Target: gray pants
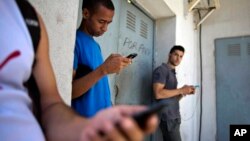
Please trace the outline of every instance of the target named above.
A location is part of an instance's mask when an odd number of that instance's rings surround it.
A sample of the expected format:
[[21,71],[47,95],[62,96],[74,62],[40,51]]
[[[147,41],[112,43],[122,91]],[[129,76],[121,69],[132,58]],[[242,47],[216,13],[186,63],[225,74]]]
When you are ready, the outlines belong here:
[[172,120],[161,120],[160,126],[162,133],[163,137],[163,141],[181,141],[180,130],[180,119],[174,119]]

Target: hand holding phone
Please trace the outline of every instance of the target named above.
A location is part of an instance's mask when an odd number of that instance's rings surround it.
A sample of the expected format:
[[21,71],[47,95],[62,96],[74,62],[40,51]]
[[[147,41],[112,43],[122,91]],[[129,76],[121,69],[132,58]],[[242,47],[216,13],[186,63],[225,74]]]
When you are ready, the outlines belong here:
[[132,59],[136,57],[137,55],[137,53],[131,53],[133,54],[129,54],[127,57],[127,58]]
[[162,102],[158,102],[160,103],[157,103],[151,106],[147,109],[141,112],[137,113],[136,113],[133,115],[132,116],[133,118],[137,123],[141,129],[144,129],[145,127],[145,123],[148,119],[148,118],[154,114],[156,114],[160,112],[166,105],[166,103]]

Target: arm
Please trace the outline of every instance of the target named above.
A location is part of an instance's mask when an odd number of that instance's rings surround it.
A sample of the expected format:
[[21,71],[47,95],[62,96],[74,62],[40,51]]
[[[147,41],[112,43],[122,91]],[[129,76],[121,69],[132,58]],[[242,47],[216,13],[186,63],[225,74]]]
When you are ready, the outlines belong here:
[[156,99],[161,99],[168,98],[176,96],[178,96],[182,97],[183,94],[193,94],[194,92],[194,87],[192,86],[188,86],[186,85],[181,88],[177,89],[171,89],[171,90],[164,88],[165,86],[164,84],[158,83],[154,83],[153,85],[153,89],[155,96]]
[[76,74],[76,70],[73,70],[73,74],[72,91],[72,99],[76,98],[80,96],[84,93],[88,91],[94,84],[104,76],[106,75],[105,71],[100,67],[97,68],[97,69],[78,79],[74,79]]
[[[156,115],[152,115],[145,123],[145,127],[146,128],[142,129],[136,124],[134,120],[131,120],[131,116],[135,113],[141,111],[145,109],[145,107],[132,105],[134,106],[119,105],[121,106],[115,106],[99,112],[86,126],[87,128],[89,127],[94,128],[99,131],[102,135],[100,136],[99,134],[100,140],[111,141],[111,140],[118,141],[139,141],[143,140],[144,136],[151,133],[156,130],[158,124],[158,120]],[[82,141],[87,141],[92,140],[92,136],[87,136],[90,138],[86,138]],[[86,130],[87,132],[91,132],[91,130]]]
[[[34,67],[33,73],[37,83],[39,90],[41,94],[41,105],[42,125],[45,131],[45,135],[48,140],[68,140],[73,139],[77,137],[75,132],[69,129],[70,125],[74,125],[76,128],[81,129],[80,126],[84,127],[85,119],[79,117],[64,103],[59,94],[57,89],[55,77],[52,68],[49,58],[48,39],[44,24],[39,16],[39,20],[41,27],[41,37],[38,48],[36,56],[36,63]],[[61,139],[63,134],[65,135],[63,139]]]
[[104,76],[108,74],[116,73],[120,71],[126,67],[130,64],[131,64],[131,59],[129,59],[118,54],[111,54],[105,61],[102,65],[95,70],[80,78],[74,80],[76,72],[76,70],[73,71],[73,75],[72,92],[72,99],[76,98],[80,96],[84,93],[88,91],[92,86]]
[[153,89],[155,96],[156,99],[161,99],[168,98],[176,96],[183,94],[182,93],[181,89],[177,89],[169,90],[164,88],[165,86],[164,84],[158,83],[154,83],[153,85]]

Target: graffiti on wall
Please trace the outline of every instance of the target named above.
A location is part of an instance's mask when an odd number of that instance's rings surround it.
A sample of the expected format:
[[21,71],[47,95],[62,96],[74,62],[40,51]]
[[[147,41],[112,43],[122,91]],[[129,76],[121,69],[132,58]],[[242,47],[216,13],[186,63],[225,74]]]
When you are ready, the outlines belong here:
[[151,55],[151,50],[148,48],[142,43],[136,42],[138,41],[133,41],[133,40],[127,37],[124,39],[123,45],[121,45],[125,48],[128,48],[126,49],[132,50],[144,55],[149,56]]

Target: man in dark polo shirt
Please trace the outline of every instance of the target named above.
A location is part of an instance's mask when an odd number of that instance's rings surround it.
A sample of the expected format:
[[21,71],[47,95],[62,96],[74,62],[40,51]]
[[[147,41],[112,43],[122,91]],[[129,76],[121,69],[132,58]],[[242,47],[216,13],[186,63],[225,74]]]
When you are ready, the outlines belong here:
[[177,88],[177,81],[175,69],[180,63],[183,57],[185,51],[183,47],[178,45],[176,45],[170,50],[169,57],[167,63],[162,63],[162,65],[156,68],[153,73],[153,87],[155,98],[159,103],[159,101],[163,101],[165,102],[167,106],[162,111],[160,117],[160,126],[162,133],[164,141],[181,141],[180,130],[180,126],[181,120],[179,108],[179,101],[184,95],[193,94],[194,94],[195,90],[194,86],[190,86],[186,85],[180,88]]

